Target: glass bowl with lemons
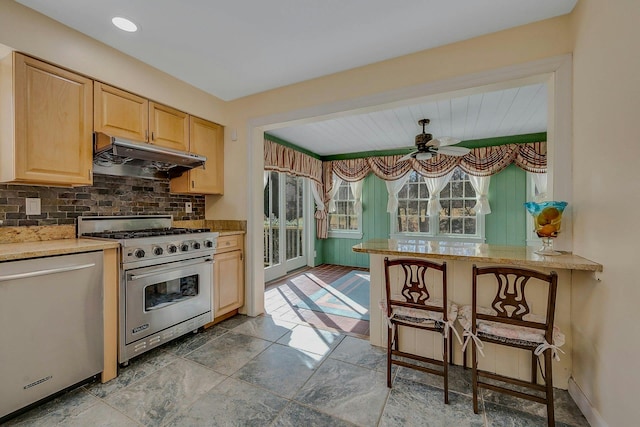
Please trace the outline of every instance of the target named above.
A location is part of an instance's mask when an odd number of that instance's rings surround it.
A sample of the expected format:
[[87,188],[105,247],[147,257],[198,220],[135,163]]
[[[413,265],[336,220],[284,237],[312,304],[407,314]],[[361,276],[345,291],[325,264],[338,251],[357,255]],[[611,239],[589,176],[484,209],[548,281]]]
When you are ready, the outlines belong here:
[[541,255],[561,255],[561,253],[553,249],[553,238],[557,237],[558,233],[560,232],[563,212],[567,205],[567,202],[561,201],[547,201],[543,202],[525,202],[525,207],[532,216],[534,221],[534,229],[536,233],[542,240],[543,246],[539,249],[534,252]]

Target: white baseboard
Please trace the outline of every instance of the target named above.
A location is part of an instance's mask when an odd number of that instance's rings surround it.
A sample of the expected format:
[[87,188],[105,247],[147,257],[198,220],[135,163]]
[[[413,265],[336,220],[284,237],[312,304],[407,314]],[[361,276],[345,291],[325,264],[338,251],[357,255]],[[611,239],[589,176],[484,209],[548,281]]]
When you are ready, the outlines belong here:
[[590,402],[579,387],[572,378],[569,378],[568,385],[568,392],[589,423],[591,427],[608,427],[608,425],[600,415],[596,408],[592,407]]

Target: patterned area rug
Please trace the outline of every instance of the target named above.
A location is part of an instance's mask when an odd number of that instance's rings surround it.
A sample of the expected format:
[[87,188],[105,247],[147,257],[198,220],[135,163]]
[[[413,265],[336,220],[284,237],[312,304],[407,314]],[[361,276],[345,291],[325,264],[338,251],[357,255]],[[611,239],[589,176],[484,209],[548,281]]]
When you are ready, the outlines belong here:
[[369,272],[355,270],[350,272],[318,291],[302,300],[294,306],[296,307],[331,314],[365,320],[369,320],[369,311],[370,279]]

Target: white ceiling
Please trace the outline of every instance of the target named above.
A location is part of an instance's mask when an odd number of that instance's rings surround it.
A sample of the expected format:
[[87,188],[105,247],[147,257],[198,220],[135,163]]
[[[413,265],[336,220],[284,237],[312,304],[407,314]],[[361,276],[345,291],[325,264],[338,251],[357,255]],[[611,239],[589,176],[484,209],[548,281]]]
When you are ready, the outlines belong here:
[[[15,0],[20,3],[189,83],[224,100],[229,100],[325,75],[548,18],[569,13],[578,0],[248,0],[106,0]],[[117,15],[126,17],[138,24],[139,32],[124,33],[111,25],[111,18]]]
[[547,86],[543,83],[529,85],[473,94],[465,96],[443,97],[438,100],[321,121],[271,130],[268,133],[322,156],[359,152],[385,150],[413,147],[415,135],[422,132],[417,120],[428,117],[431,121],[426,130],[435,137],[449,136],[463,141],[542,132],[547,131]]

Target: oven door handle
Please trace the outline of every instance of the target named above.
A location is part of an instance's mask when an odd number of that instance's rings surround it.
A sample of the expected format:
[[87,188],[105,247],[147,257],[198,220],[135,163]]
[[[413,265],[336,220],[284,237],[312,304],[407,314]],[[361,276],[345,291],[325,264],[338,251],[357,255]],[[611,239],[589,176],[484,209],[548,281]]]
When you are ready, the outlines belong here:
[[[163,273],[176,270],[176,265],[168,268],[160,268],[147,273],[141,274],[135,275],[137,274],[129,274],[127,280],[132,281],[148,277],[157,275]],[[213,263],[213,258],[207,258],[207,259],[188,264],[181,264],[180,267],[185,267],[200,264],[209,263]]]

